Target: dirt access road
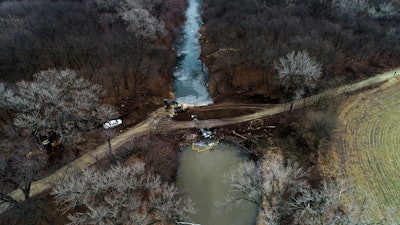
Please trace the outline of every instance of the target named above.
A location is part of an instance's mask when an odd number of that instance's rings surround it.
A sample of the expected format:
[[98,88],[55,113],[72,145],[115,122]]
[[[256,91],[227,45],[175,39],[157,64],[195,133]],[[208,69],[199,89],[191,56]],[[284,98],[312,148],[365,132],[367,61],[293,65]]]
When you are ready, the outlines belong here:
[[[165,119],[167,115],[164,108],[155,111],[145,120],[117,136],[111,140],[112,150],[117,151],[123,145],[132,141],[137,137],[150,134],[152,132],[170,132],[181,129],[200,128],[207,128],[218,127],[246,122],[273,115],[299,108],[316,104],[322,99],[327,98],[332,98],[339,95],[349,93],[368,87],[378,85],[386,81],[397,78],[400,74],[400,68],[386,72],[354,84],[345,85],[337,88],[331,89],[319,94],[315,95],[290,103],[272,105],[238,104],[231,103],[222,104],[218,104],[206,107],[202,107],[201,110],[231,109],[239,109],[254,108],[258,111],[246,115],[235,117],[216,119],[192,121],[174,121],[170,119]],[[53,173],[47,177],[32,183],[30,196],[34,197],[50,189],[59,182],[77,173],[95,163],[99,160],[105,158],[108,153],[108,144],[106,143],[84,155]],[[24,196],[21,190],[16,190],[10,193],[10,196],[17,200],[24,201]],[[7,204],[1,204],[0,213],[8,208]]]

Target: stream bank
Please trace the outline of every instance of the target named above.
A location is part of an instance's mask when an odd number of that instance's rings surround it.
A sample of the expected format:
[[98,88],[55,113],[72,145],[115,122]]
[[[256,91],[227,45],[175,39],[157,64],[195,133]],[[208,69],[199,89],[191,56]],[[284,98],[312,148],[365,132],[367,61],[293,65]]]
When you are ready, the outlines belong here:
[[[251,204],[246,204],[239,207],[231,207],[218,213],[214,205],[216,201],[233,190],[230,186],[223,182],[223,177],[232,170],[238,167],[240,163],[248,158],[240,155],[241,150],[240,146],[234,146],[218,140],[209,140],[212,136],[213,132],[200,127],[201,134],[199,136],[197,129],[191,134],[186,132],[186,138],[192,139],[192,143],[180,149],[180,157],[176,180],[179,191],[193,200],[197,209],[197,213],[191,217],[192,223],[198,223],[204,225],[228,224],[235,225],[250,225],[254,224],[257,216],[257,207]],[[203,23],[200,13],[203,1],[201,0],[188,0],[188,6],[186,10],[186,22],[183,28],[183,41],[177,52],[178,61],[174,73],[174,89],[176,101],[180,104],[185,104],[191,106],[201,106],[213,104],[208,88],[207,80],[208,76],[208,71],[200,58],[202,51],[199,41],[201,37],[199,30]],[[186,113],[186,119],[197,121],[197,115]],[[201,139],[195,143],[199,148],[194,146],[194,139]],[[207,144],[204,142],[212,142]]]

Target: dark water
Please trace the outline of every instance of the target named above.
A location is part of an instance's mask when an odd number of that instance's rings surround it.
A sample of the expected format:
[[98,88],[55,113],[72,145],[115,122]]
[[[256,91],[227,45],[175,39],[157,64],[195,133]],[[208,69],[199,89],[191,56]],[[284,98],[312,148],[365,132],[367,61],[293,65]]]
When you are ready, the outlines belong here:
[[183,42],[178,51],[179,60],[174,72],[175,81],[174,85],[175,97],[179,103],[185,103],[188,105],[208,105],[213,103],[207,88],[207,79],[208,73],[207,69],[199,58],[201,53],[201,48],[199,44],[199,37],[200,39],[199,29],[202,24],[202,22],[199,10],[203,0],[188,0],[188,7],[186,13],[186,22],[183,29]]
[[[193,223],[198,223],[202,225],[254,225],[257,215],[257,207],[252,204],[242,205],[239,207],[233,206],[228,209],[221,212],[216,212],[215,204],[216,200],[221,199],[230,192],[230,187],[223,182],[223,177],[238,166],[246,157],[239,154],[239,150],[236,146],[222,142],[212,149],[201,152],[192,150],[192,146],[187,146],[182,149],[181,162],[178,172],[178,176],[177,185],[181,193],[189,195],[194,201],[198,210],[197,214],[191,218]],[[196,146],[203,150],[205,146]]]

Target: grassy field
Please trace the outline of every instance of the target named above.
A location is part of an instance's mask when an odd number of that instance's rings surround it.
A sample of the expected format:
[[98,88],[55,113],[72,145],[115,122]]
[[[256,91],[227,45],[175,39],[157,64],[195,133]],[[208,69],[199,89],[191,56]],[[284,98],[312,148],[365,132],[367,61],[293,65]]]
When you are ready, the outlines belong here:
[[400,82],[394,79],[379,87],[359,93],[352,97],[344,103],[338,120],[342,123],[338,135],[338,144],[337,148],[344,172],[344,175],[356,185],[357,190],[371,200],[372,204],[371,216],[377,217],[390,208],[394,212],[393,216],[397,218],[400,225]]

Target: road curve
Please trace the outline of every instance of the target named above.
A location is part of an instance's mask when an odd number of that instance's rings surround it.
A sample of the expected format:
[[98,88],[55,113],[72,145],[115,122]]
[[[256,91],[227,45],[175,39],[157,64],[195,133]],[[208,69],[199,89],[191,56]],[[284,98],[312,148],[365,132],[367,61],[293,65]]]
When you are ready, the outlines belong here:
[[[397,68],[356,83],[342,86],[337,88],[331,89],[321,93],[289,103],[272,105],[268,104],[259,105],[253,104],[238,104],[226,103],[209,106],[209,110],[229,108],[236,109],[240,108],[244,109],[249,108],[260,108],[256,112],[246,115],[237,117],[194,121],[175,121],[171,120],[165,121],[158,121],[159,118],[154,114],[145,120],[112,139],[111,142],[112,149],[116,150],[123,145],[130,142],[136,137],[148,134],[152,132],[169,132],[180,129],[201,128],[209,128],[235,124],[246,122],[257,119],[308,106],[316,104],[323,98],[332,98],[339,95],[349,93],[368,87],[377,85],[389,80],[397,78],[400,74],[400,68]],[[50,189],[59,182],[79,172],[107,156],[108,146],[106,142],[92,151],[82,156],[56,171],[52,174],[42,179],[32,183],[30,196],[34,197]],[[10,196],[19,201],[24,201],[24,196],[21,190],[17,189],[10,193]],[[9,207],[4,203],[0,205],[0,214]],[[207,110],[206,106],[201,110]]]

